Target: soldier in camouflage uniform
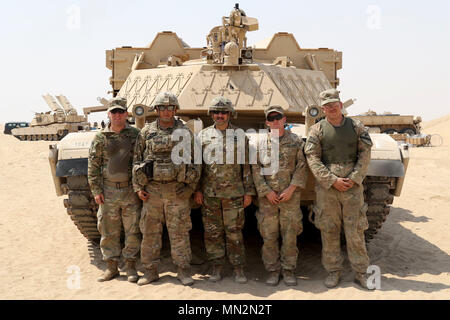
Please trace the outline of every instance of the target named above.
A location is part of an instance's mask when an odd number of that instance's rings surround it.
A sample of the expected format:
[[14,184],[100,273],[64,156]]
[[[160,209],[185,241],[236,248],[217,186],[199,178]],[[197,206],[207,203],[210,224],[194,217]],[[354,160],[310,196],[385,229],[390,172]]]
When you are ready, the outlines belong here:
[[356,272],[355,281],[367,289],[366,271],[369,265],[369,260],[365,245],[364,230],[368,229],[368,221],[366,216],[367,206],[364,202],[362,183],[369,165],[372,142],[367,130],[360,121],[343,116],[339,93],[336,89],[330,89],[320,93],[321,105],[326,118],[310,128],[305,147],[305,152],[309,166],[317,181],[316,190],[315,223],[316,227],[321,230],[322,244],[322,263],[329,274],[325,280],[325,285],[330,288],[338,284],[341,276],[343,259],[340,248],[340,237],[342,226],[345,234],[348,256],[352,267]]
[[[179,106],[177,97],[169,92],[164,92],[157,95],[152,107],[156,109],[158,116],[157,120],[145,126],[141,131],[137,139],[134,155],[133,178],[134,189],[138,194],[139,198],[144,201],[140,223],[140,229],[143,235],[141,247],[141,261],[145,269],[144,276],[138,281],[138,285],[145,285],[159,278],[157,268],[160,261],[160,252],[162,245],[163,224],[166,224],[170,240],[172,259],[178,267],[178,279],[185,285],[192,285],[194,281],[189,274],[192,255],[191,250],[189,232],[192,227],[189,200],[200,177],[201,171],[201,165],[195,165],[191,156],[193,152],[194,137],[182,121],[174,117]],[[172,134],[178,129],[188,136],[183,136],[183,142],[188,144],[191,150],[188,156],[189,164],[176,164],[172,156],[172,150],[179,142],[172,140]]]
[[[248,141],[244,132],[229,122],[231,115],[235,113],[230,100],[220,96],[213,99],[207,113],[212,115],[214,125],[203,129],[197,137],[201,144],[203,155],[202,175],[194,198],[197,203],[202,205],[202,216],[205,232],[204,238],[207,255],[213,266],[212,276],[208,279],[215,282],[220,280],[226,252],[231,263],[234,267],[235,281],[239,283],[246,283],[247,279],[243,271],[243,267],[245,263],[245,252],[242,231],[244,224],[244,208],[251,204],[252,195],[256,195],[251,174],[251,169],[248,163]],[[237,150],[242,145],[244,149]]]
[[[307,166],[305,157],[303,153],[304,142],[295,134],[284,128],[286,121],[283,109],[279,106],[270,106],[265,110],[266,124],[270,129],[270,133],[263,136],[267,141],[267,154],[276,153],[273,148],[278,148],[278,166],[272,174],[263,175],[262,168],[269,167],[271,163],[262,164],[259,156],[257,164],[252,165],[253,177],[258,195],[259,210],[257,212],[258,228],[264,241],[262,249],[262,257],[265,267],[269,274],[266,284],[273,286],[278,284],[281,270],[286,285],[292,286],[297,284],[297,280],[294,274],[296,268],[298,254],[297,237],[303,230],[300,202],[301,190],[305,188],[307,177]],[[278,240],[281,234],[281,250]]]
[[135,266],[140,246],[139,220],[141,203],[132,188],[132,165],[134,146],[139,130],[128,125],[127,120],[128,116],[125,99],[116,98],[111,101],[108,109],[109,125],[97,133],[90,148],[88,163],[88,181],[96,202],[100,207],[97,215],[98,219],[98,229],[101,235],[100,245],[103,258],[107,263],[107,269],[97,281],[107,281],[119,275],[118,266],[121,250],[120,238],[122,225],[125,233],[125,246],[122,250],[122,254],[126,261],[126,269],[128,281],[136,282],[138,278]]

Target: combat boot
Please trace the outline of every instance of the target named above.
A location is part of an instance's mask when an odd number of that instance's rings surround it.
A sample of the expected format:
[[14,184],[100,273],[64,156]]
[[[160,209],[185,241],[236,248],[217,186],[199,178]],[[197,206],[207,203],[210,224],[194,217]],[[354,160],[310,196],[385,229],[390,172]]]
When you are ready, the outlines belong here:
[[324,282],[325,286],[328,288],[332,288],[336,287],[340,280],[341,272],[339,271],[332,271],[334,272],[330,272]]
[[138,281],[138,275],[135,266],[135,261],[127,260],[125,264],[125,268],[128,282],[130,282],[134,283]]
[[271,271],[269,274],[269,276],[266,281],[266,285],[273,286],[277,286],[279,282],[280,272],[279,270],[275,271]]
[[247,278],[244,273],[243,268],[242,266],[237,266],[234,268],[234,272],[235,276],[234,281],[241,284],[247,283]]
[[283,276],[284,283],[288,286],[293,286],[297,285],[297,280],[292,270],[283,270],[282,274]]
[[222,265],[213,265],[213,269],[210,277],[209,278],[210,281],[215,282],[220,281],[222,278],[221,274],[223,267]]
[[103,275],[98,278],[97,280],[98,282],[102,282],[111,280],[119,275],[118,264],[118,262],[113,260],[107,260],[107,268],[103,274]]
[[191,269],[187,268],[178,267],[178,272],[177,277],[181,282],[184,286],[189,286],[193,284],[194,282],[194,281],[190,275],[190,270]]
[[146,285],[150,283],[159,279],[159,276],[157,271],[156,268],[152,268],[150,269],[146,269],[144,272],[143,278],[142,276],[137,283],[139,286]]
[[354,281],[358,284],[365,289],[369,290],[373,290],[376,288],[369,288],[367,285],[367,277],[366,273],[358,273],[358,271],[355,275],[355,277]]

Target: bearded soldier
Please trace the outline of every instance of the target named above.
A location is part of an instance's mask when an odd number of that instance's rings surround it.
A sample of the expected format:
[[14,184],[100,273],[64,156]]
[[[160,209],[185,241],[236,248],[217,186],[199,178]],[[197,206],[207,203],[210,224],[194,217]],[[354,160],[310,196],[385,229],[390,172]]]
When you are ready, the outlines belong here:
[[[200,177],[201,166],[194,164],[191,155],[193,151],[194,138],[187,127],[181,121],[175,117],[179,104],[176,96],[170,92],[164,92],[157,95],[152,106],[158,114],[158,119],[144,127],[141,131],[137,139],[134,155],[133,180],[134,188],[140,199],[144,201],[140,223],[140,229],[143,235],[141,247],[141,261],[145,269],[144,276],[138,281],[138,285],[145,285],[159,278],[157,267],[160,261],[160,252],[162,245],[163,224],[166,224],[170,240],[172,258],[178,269],[177,278],[185,285],[191,285],[195,282],[190,275],[190,262],[192,257],[189,232],[192,227],[189,200]],[[174,141],[174,134],[178,131],[184,137],[180,143],[187,144],[188,148],[184,149],[189,154],[181,154],[172,152],[178,141]],[[177,164],[175,160],[178,156],[187,157],[188,161]]]
[[111,101],[108,109],[109,125],[96,134],[90,148],[88,162],[88,181],[96,202],[99,206],[98,217],[98,229],[101,235],[100,246],[103,258],[107,263],[107,269],[97,281],[108,281],[119,275],[118,266],[121,250],[120,238],[122,225],[125,233],[125,245],[121,253],[126,261],[126,269],[128,281],[136,282],[138,278],[135,265],[140,246],[139,220],[141,203],[132,188],[132,163],[134,146],[139,130],[126,124],[128,116],[125,99],[117,98]]
[[[213,99],[208,110],[215,124],[204,129],[199,133],[198,138],[201,144],[203,153],[203,160],[202,175],[198,186],[198,190],[194,195],[194,199],[197,203],[202,205],[202,216],[205,232],[204,238],[208,259],[214,266],[209,280],[215,282],[220,280],[226,253],[234,269],[235,281],[239,283],[246,283],[247,279],[243,270],[245,263],[245,252],[242,231],[244,224],[244,208],[251,204],[252,196],[256,195],[251,174],[251,170],[248,160],[248,141],[244,132],[230,123],[231,116],[235,113],[231,101],[227,98],[220,96]],[[239,155],[246,158],[238,157],[238,146],[243,146],[244,150]]]
[[330,89],[320,93],[321,106],[326,118],[311,127],[305,146],[305,152],[309,166],[317,181],[316,187],[315,226],[321,230],[322,246],[322,263],[328,274],[324,284],[330,288],[337,286],[343,269],[342,265],[343,261],[340,248],[340,236],[342,227],[345,234],[348,256],[352,267],[356,272],[355,281],[367,289],[366,271],[369,265],[369,261],[365,244],[364,232],[368,227],[368,221],[366,216],[367,206],[364,202],[362,183],[366,174],[370,160],[370,154],[372,142],[367,130],[360,121],[349,118],[343,116],[342,111],[343,106],[339,97],[339,92],[335,89]]

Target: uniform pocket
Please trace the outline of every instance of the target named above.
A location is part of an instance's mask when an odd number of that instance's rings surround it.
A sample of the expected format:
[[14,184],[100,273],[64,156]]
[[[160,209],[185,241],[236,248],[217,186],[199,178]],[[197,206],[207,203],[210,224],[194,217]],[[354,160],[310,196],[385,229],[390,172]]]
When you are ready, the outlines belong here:
[[369,204],[365,203],[364,204],[361,208],[359,213],[358,226],[358,230],[361,231],[367,230],[369,226],[367,216],[368,205]]

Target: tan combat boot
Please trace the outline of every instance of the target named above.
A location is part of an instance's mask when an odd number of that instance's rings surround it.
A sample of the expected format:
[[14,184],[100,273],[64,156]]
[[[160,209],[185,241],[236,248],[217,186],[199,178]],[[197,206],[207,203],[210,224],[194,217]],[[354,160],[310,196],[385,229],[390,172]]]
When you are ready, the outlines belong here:
[[237,266],[234,268],[234,272],[235,276],[234,281],[241,284],[247,283],[247,279],[244,273],[243,268],[242,266]]
[[150,268],[152,269],[147,269],[144,271],[144,275],[141,277],[137,283],[139,286],[146,285],[150,283],[159,279],[159,276],[156,268]]
[[188,286],[192,285],[194,282],[194,281],[190,275],[190,270],[191,269],[187,268],[178,267],[178,271],[177,278],[180,280],[183,285]]
[[134,283],[138,281],[138,275],[135,266],[135,261],[127,260],[125,264],[125,268],[128,282],[130,282]]
[[358,273],[358,271],[355,275],[355,277],[354,281],[359,284],[359,285],[365,289],[369,290],[373,290],[376,288],[369,288],[367,285],[367,277],[366,273]]
[[282,274],[283,276],[284,283],[288,286],[296,286],[297,284],[297,280],[292,270],[283,270]]
[[209,278],[209,281],[216,282],[221,280],[222,278],[221,274],[223,267],[222,265],[213,265],[213,269],[211,274]]
[[100,282],[108,281],[114,278],[119,275],[118,264],[118,262],[113,260],[107,260],[107,268],[103,274],[103,275],[98,278],[97,281]]
[[324,282],[325,286],[328,288],[332,288],[336,287],[340,280],[341,272],[342,271],[332,271],[334,272],[330,272]]
[[271,271],[269,275],[269,276],[266,281],[266,285],[273,286],[277,286],[279,282],[280,272],[279,270],[275,271]]

